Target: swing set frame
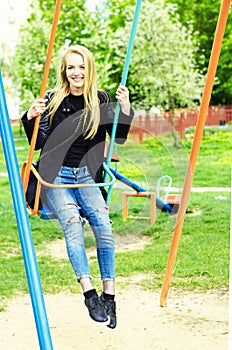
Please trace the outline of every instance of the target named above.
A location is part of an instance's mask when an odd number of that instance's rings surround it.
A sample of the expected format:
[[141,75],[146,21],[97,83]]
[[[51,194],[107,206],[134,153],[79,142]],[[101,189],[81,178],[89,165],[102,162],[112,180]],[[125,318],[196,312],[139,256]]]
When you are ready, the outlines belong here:
[[[3,147],[6,160],[15,212],[19,233],[30,292],[40,346],[41,350],[53,350],[45,308],[34,248],[29,227],[28,217],[26,215],[25,203],[23,195],[27,188],[31,170],[38,179],[41,185],[48,185],[40,176],[32,164],[40,117],[36,117],[34,130],[27,162],[24,163],[22,176],[23,190],[22,185],[17,169],[17,159],[13,142],[13,136],[10,130],[9,120],[1,73],[0,76],[0,110],[1,114],[0,123]],[[160,306],[166,306],[166,300],[174,266],[189,198],[202,136],[214,82],[224,34],[229,13],[231,0],[222,0],[210,59],[198,118],[191,152],[181,199],[168,260],[160,300]],[[61,4],[61,0],[57,0],[55,10],[48,50],[40,93],[40,97],[43,97],[45,93],[56,29],[58,24],[59,15]],[[137,1],[128,49],[122,79],[122,86],[126,82],[129,66],[130,57],[132,50],[141,4],[142,1]],[[117,124],[117,114],[119,114],[119,107],[117,104],[113,131],[111,138],[107,159],[105,163],[109,167],[113,151],[113,147]],[[109,187],[113,185],[111,180]]]

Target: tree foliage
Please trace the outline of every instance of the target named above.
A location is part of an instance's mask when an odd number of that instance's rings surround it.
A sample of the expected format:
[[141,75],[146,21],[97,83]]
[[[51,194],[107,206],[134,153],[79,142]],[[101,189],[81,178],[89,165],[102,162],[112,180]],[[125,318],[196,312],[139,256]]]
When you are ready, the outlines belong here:
[[[133,52],[127,84],[131,93],[131,98],[133,102],[148,109],[154,105],[159,105],[165,108],[173,108],[177,106],[188,106],[194,101],[198,101],[201,91],[201,75],[196,67],[195,59],[198,48],[195,43],[191,28],[182,25],[173,5],[165,6],[164,0],[149,1],[143,1]],[[48,88],[54,87],[56,81],[58,52],[61,46],[78,43],[85,45],[93,52],[96,61],[99,79],[99,88],[107,89],[113,97],[117,87],[120,82],[134,13],[135,0],[104,1],[104,6],[91,13],[86,9],[84,0],[78,1],[78,7],[73,5],[72,0],[63,0],[54,49],[48,84]],[[21,33],[14,60],[14,65],[18,68],[13,71],[15,82],[20,93],[20,99],[22,103],[22,109],[26,108],[32,99],[39,95],[54,9],[54,0],[33,0],[31,13],[26,23],[21,29]]]
[[[21,109],[23,110],[27,108],[32,99],[39,96],[48,46],[53,19],[55,0],[33,0],[31,4],[31,12],[25,24],[21,27],[20,34],[20,39],[17,45],[15,54],[12,59],[13,63],[16,68],[12,73],[14,82],[20,92]],[[76,43],[83,43],[85,36],[88,37],[89,33],[85,30],[89,17],[89,13],[84,6],[85,0],[78,1],[78,7],[74,6],[70,0],[63,0],[59,20],[53,52],[53,58],[52,60],[47,88],[53,88],[56,83],[57,76],[58,52],[61,46]]]
[[143,9],[141,13],[140,22],[133,53],[132,66],[130,76],[130,82],[132,91],[138,100],[146,106],[150,108],[151,106],[158,105],[170,109],[180,106],[188,106],[192,105],[194,101],[199,101],[202,90],[202,76],[196,67],[195,54],[197,47],[194,42],[191,29],[186,29],[180,22],[174,6],[164,6],[163,0],[155,3],[144,2]]
[[[220,8],[221,0],[204,0],[206,1],[196,0],[193,1],[189,0],[166,0],[166,3],[173,3],[177,5],[177,10],[180,15],[180,21],[186,26],[192,26],[199,44],[199,50],[196,54],[196,58],[199,68],[206,72],[210,56]],[[217,78],[215,81],[215,85],[212,94],[211,104],[219,105],[220,104],[232,104],[232,83],[231,79],[232,73],[231,57],[232,49],[232,40],[231,33],[232,31],[231,12],[227,22],[227,23],[217,71]]]
[[118,28],[124,28],[126,24],[130,18],[131,13],[131,9],[135,7],[137,1],[133,0],[107,0],[104,2],[104,6],[103,8],[105,13],[109,20],[109,28],[114,32],[116,32]]
[[[199,101],[202,90],[202,77],[199,71],[196,67],[195,56],[197,49],[191,29],[186,29],[180,22],[174,6],[164,6],[164,1],[143,1],[133,51],[128,80],[127,84],[130,90],[132,101],[137,104],[148,109],[152,106],[157,105],[167,108],[174,108],[177,106],[190,105],[195,101]],[[94,50],[96,46],[95,55],[97,59],[100,85],[106,88],[113,88],[113,93],[120,81],[134,13],[134,6],[130,6],[132,1],[125,2],[111,1],[106,2],[104,12],[105,16],[103,24],[101,22],[102,14],[96,14],[97,22],[99,25],[96,30],[96,34],[89,38],[88,46]],[[120,7],[120,11],[124,14],[117,24],[117,18],[112,15],[118,12],[117,7]],[[113,26],[111,21],[113,16]]]
[[[59,24],[57,29],[55,47],[55,51],[63,45],[68,44],[77,43],[83,43],[86,37],[92,34],[88,30],[90,19],[90,14],[85,5],[85,0],[79,0],[75,2],[68,0],[63,0],[62,2],[60,14],[59,19]],[[51,26],[53,20],[55,1],[53,0],[37,0],[39,3],[39,8],[42,14],[45,21]]]

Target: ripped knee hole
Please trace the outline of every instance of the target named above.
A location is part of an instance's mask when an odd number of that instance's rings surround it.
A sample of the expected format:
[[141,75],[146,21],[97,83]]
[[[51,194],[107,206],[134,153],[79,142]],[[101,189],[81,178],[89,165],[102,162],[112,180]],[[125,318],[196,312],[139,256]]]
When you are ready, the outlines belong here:
[[[73,213],[75,214],[71,217],[70,218],[67,222],[68,226],[69,225],[75,222],[81,222],[82,220],[79,214],[77,213]],[[74,204],[69,204],[65,205],[62,209],[63,210],[75,209],[78,207]]]

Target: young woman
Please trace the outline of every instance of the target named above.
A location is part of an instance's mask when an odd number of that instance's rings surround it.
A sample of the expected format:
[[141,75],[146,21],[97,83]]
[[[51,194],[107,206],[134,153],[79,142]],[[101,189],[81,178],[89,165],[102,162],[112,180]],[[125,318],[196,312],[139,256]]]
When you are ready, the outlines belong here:
[[[31,141],[35,119],[36,116],[41,115],[39,129],[36,144],[36,149],[42,149],[40,160],[40,174],[46,181],[58,184],[90,184],[103,182],[103,172],[104,150],[106,135],[111,134],[113,123],[114,112],[107,92],[98,90],[95,66],[93,56],[87,48],[78,45],[67,48],[61,59],[59,82],[56,89],[47,93],[45,97],[36,99],[22,118],[23,125],[29,141]],[[108,327],[116,328],[115,278],[115,256],[114,239],[108,209],[105,202],[105,189],[97,187],[71,188],[43,188],[41,195],[42,201],[53,213],[59,221],[62,227],[66,241],[68,255],[74,271],[83,291],[86,306],[92,319],[98,322],[105,322],[109,319]],[[86,218],[96,238],[97,255],[103,288],[103,292],[99,298],[93,285],[84,244],[84,226]],[[126,141],[133,115],[130,105],[128,88],[119,85],[115,96],[120,104],[120,112],[115,142],[122,143]]]

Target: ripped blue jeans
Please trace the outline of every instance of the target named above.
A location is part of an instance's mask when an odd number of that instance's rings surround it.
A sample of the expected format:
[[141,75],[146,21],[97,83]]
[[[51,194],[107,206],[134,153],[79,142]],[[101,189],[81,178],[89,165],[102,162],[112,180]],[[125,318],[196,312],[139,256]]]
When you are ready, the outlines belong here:
[[[74,271],[78,280],[87,277],[91,277],[84,241],[84,226],[85,222],[83,218],[87,219],[94,234],[96,240],[97,256],[102,281],[110,280],[114,280],[115,276],[115,259],[114,238],[112,232],[112,226],[109,217],[108,209],[99,187],[88,187],[86,188],[50,188],[44,192],[46,197],[46,204],[51,211],[55,214],[61,225],[65,236],[68,255]],[[62,166],[54,182],[57,184],[72,184],[85,183],[90,184],[94,182],[86,166],[79,168],[74,168]]]

